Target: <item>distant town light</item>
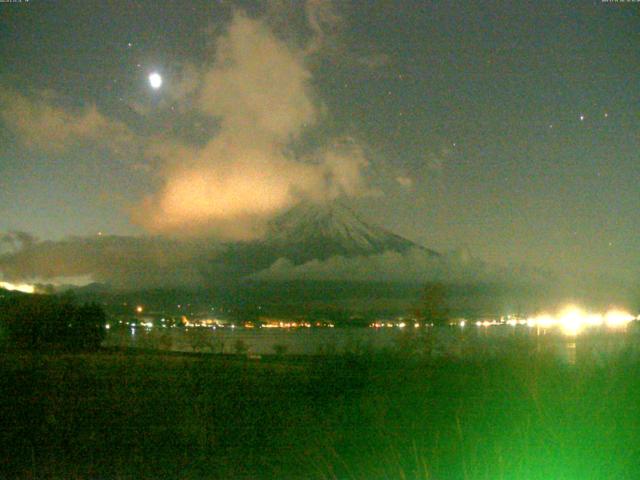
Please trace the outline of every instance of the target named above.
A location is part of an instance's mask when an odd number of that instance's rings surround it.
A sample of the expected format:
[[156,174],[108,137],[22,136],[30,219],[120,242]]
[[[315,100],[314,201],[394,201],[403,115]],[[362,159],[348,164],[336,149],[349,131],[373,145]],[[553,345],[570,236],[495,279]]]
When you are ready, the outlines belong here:
[[604,320],[607,326],[611,328],[617,328],[626,326],[626,324],[636,319],[635,317],[627,312],[618,310],[609,310],[605,315]]
[[565,335],[572,336],[576,336],[588,327],[597,327],[605,325],[609,328],[615,329],[624,328],[629,323],[637,318],[625,311],[612,309],[603,314],[595,313],[589,313],[575,306],[571,305],[564,308],[559,314],[554,316],[545,314],[531,317],[526,320],[528,326],[546,329],[558,326]]

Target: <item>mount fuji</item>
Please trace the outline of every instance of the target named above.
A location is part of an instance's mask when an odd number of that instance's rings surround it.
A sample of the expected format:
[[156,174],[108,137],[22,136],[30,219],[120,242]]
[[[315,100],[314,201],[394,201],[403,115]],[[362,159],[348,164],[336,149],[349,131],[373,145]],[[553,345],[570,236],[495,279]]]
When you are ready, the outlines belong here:
[[225,253],[215,261],[216,271],[222,269],[225,273],[243,276],[267,268],[278,259],[286,259],[296,265],[315,260],[324,260],[336,256],[348,257],[377,255],[387,251],[404,252],[410,249],[419,249],[430,255],[439,256],[439,254],[391,232],[383,228],[366,223],[352,210],[340,202],[321,204],[302,202],[271,220],[262,239],[248,242],[237,242],[227,244]]

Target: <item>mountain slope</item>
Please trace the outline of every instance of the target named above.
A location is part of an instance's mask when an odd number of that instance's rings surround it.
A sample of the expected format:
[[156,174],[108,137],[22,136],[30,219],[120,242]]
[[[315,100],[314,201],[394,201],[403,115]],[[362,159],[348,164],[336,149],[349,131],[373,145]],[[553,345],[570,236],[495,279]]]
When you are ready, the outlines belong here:
[[283,256],[295,263],[302,263],[314,259],[322,260],[336,255],[349,256],[367,256],[390,251],[403,252],[411,248],[421,248],[414,243],[382,228],[365,223],[352,210],[340,203],[335,202],[325,205],[301,203],[277,217],[270,224],[263,244],[272,249],[279,250]]
[[387,251],[404,252],[412,248],[422,249],[429,254],[436,256],[436,252],[424,248],[406,239],[379,227],[370,225],[359,218],[352,210],[340,203],[335,202],[325,205],[301,203],[273,219],[268,226],[265,237],[257,241],[228,244],[226,254],[216,262],[215,268],[222,267],[225,273],[237,275],[244,275],[256,272],[268,267],[279,258],[285,258],[296,264],[302,264],[315,259],[324,260],[334,256],[343,256],[347,257],[376,255]]

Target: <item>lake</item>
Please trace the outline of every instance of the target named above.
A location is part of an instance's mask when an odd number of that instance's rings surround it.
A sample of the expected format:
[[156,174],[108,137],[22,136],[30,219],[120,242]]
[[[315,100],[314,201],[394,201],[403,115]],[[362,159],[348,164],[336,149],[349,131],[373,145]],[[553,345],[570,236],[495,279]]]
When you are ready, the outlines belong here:
[[573,336],[564,334],[556,329],[538,329],[525,326],[494,325],[489,327],[467,326],[403,328],[294,328],[290,329],[260,328],[207,328],[203,327],[181,328],[115,328],[109,331],[104,344],[109,347],[151,348],[185,352],[198,351],[220,353],[246,353],[252,356],[270,355],[278,351],[283,354],[304,355],[352,353],[362,353],[370,351],[385,351],[400,352],[411,355],[428,355],[432,357],[497,357],[511,353],[533,351],[549,353],[570,364],[574,364],[581,359],[597,362],[612,354],[627,351],[634,356],[640,354],[640,329],[635,323],[622,330],[610,330],[599,328]]

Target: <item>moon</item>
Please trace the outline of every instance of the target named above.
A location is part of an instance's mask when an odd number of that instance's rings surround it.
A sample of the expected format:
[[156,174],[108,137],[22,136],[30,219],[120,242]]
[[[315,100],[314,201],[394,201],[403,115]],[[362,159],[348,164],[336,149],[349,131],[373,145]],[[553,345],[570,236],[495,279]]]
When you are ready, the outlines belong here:
[[162,86],[163,80],[160,74],[156,72],[152,72],[148,77],[148,80],[151,87],[155,90],[159,89]]

